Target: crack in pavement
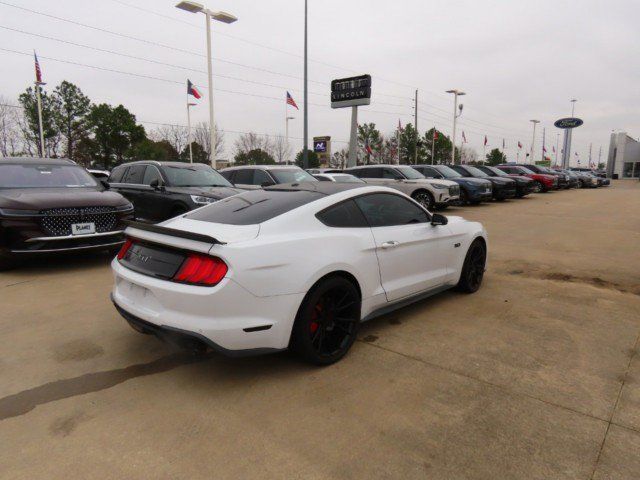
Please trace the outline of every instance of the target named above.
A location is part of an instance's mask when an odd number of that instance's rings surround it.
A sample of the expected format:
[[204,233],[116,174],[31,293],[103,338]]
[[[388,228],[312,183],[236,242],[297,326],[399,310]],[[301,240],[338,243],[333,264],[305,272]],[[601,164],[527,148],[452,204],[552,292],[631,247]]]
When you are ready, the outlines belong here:
[[36,406],[71,397],[104,390],[134,378],[165,372],[181,366],[202,361],[208,357],[179,353],[162,357],[151,362],[131,365],[123,368],[91,373],[71,378],[54,381],[4,397],[0,399],[0,421],[25,414],[33,410]]
[[[585,417],[614,425],[635,432],[640,433],[640,432],[629,426],[618,424],[612,421],[613,413],[609,420],[559,404],[526,393],[511,389],[507,386],[482,379],[466,373],[458,371],[442,365],[428,361],[418,357],[403,353],[363,339],[357,339],[358,342],[389,352],[440,370],[500,389],[512,395],[522,396],[554,407],[566,410]],[[613,412],[615,412],[619,397],[616,401]]]
[[[593,480],[603,451],[610,428],[611,424],[618,425],[613,422],[613,418],[617,409],[631,366],[633,360],[638,351],[638,346],[640,342],[640,332],[637,337],[633,348],[633,352],[630,356],[628,364],[624,374],[614,406],[610,416],[607,422],[607,427],[597,456],[595,462],[590,479]],[[634,429],[628,428],[632,431]]]

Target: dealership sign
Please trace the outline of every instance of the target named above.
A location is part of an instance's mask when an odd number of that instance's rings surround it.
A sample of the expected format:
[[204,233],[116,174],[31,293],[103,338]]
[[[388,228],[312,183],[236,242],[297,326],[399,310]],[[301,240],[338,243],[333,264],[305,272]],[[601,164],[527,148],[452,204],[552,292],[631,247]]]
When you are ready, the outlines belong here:
[[569,117],[567,118],[563,118],[558,120],[554,123],[555,127],[562,129],[570,129],[578,127],[583,125],[583,120],[573,117]]
[[314,141],[314,152],[319,153],[323,153],[327,151],[327,142],[324,140],[320,140],[318,141]]
[[337,108],[364,105],[369,105],[371,97],[371,75],[361,75],[359,76],[333,80],[331,83],[331,108]]

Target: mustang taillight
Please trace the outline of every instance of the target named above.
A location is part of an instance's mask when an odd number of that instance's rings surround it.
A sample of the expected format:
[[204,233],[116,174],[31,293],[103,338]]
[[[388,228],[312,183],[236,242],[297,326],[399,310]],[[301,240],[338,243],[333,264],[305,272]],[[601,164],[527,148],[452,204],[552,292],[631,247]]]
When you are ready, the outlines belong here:
[[226,263],[219,258],[198,254],[189,253],[179,270],[171,280],[184,283],[209,286],[213,286],[219,283],[225,276],[228,270]]
[[133,243],[131,239],[127,238],[125,242],[122,246],[120,250],[117,255],[117,260],[122,260],[129,249],[132,245]]

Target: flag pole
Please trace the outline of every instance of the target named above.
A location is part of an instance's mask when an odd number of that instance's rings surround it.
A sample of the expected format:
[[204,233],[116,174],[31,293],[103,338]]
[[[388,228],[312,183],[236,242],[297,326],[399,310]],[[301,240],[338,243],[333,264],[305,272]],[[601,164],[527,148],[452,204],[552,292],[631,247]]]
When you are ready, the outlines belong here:
[[287,155],[285,159],[285,164],[288,165],[289,163],[288,153],[289,143],[289,134],[288,123],[289,119],[288,114],[288,102],[286,97],[285,99],[285,138],[287,151]]
[[190,111],[190,107],[194,105],[188,101],[187,100],[187,104],[188,136],[188,141],[189,155],[190,163],[193,163],[192,142],[191,137],[191,128]]
[[40,85],[44,85],[44,82],[34,82],[35,86],[37,102],[38,120],[39,129],[40,147],[40,155],[43,159],[45,156],[45,150],[43,130],[42,109]]
[[432,136],[432,148],[431,165],[434,165],[434,160],[435,144],[436,126],[434,125]]

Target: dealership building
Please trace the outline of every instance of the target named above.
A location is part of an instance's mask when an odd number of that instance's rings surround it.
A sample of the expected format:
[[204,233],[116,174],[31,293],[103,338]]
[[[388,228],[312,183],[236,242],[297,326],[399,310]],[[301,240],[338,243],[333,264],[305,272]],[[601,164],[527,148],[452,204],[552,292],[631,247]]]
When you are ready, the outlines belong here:
[[624,132],[620,132],[611,134],[608,156],[607,167],[607,176],[611,178],[636,178],[640,177],[640,142],[632,138]]

